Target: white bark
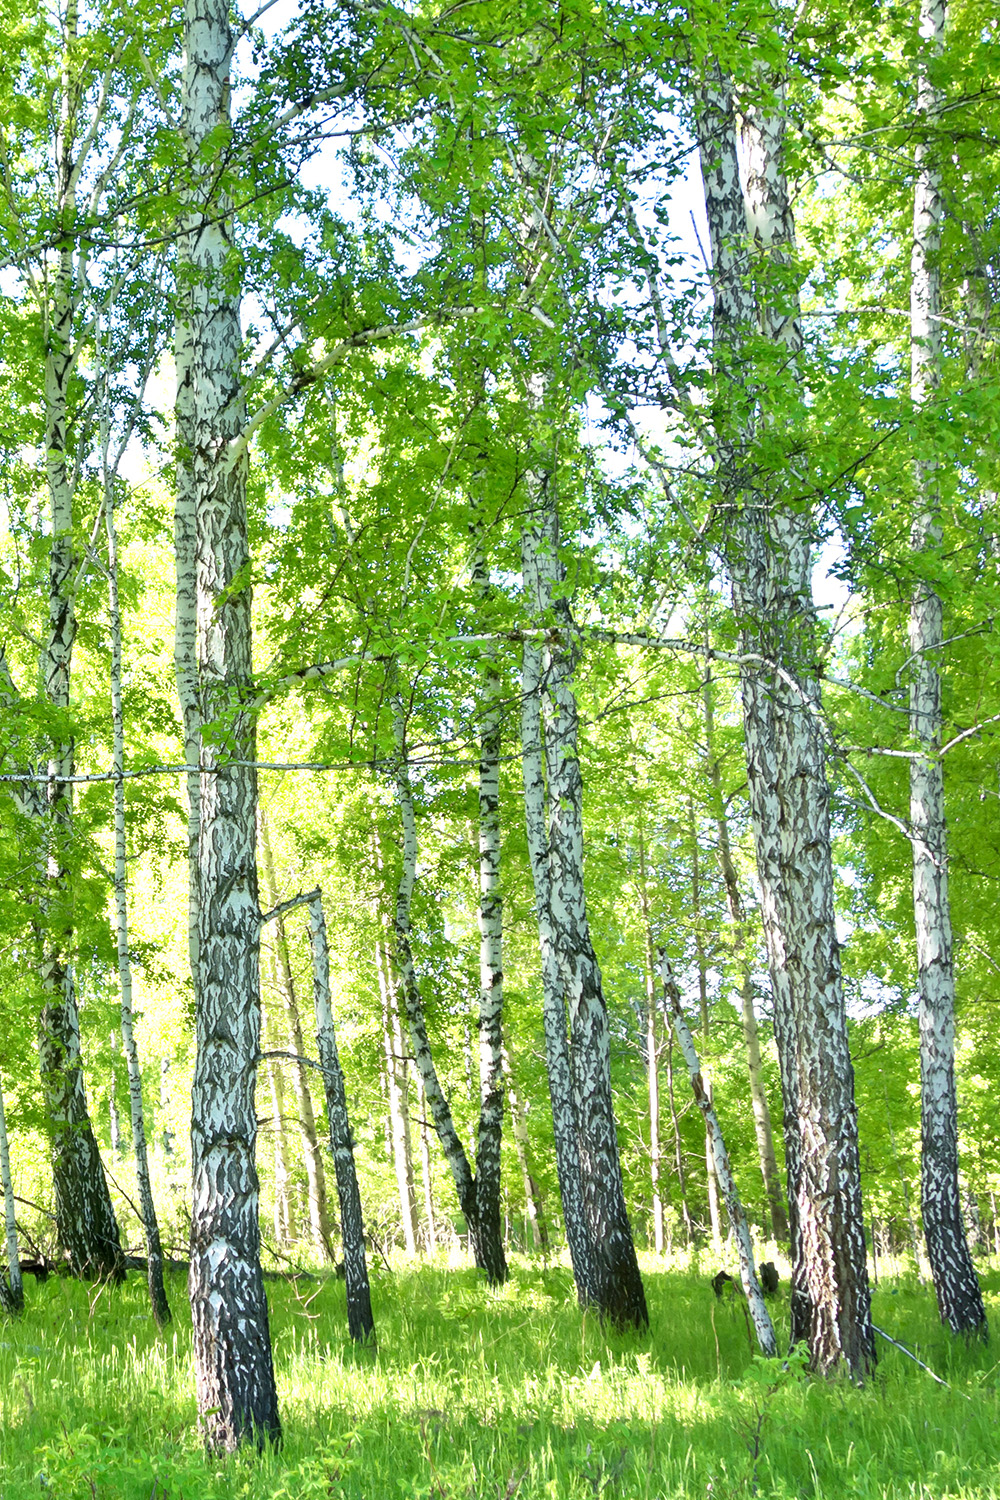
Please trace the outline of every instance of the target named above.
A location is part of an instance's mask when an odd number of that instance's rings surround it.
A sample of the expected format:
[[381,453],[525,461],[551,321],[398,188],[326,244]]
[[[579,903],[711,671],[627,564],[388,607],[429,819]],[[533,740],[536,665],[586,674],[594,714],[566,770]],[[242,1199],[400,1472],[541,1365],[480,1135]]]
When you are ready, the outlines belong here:
[[[910,606],[910,729],[921,753],[910,760],[910,811],[921,1049],[921,1099],[922,1121],[921,1202],[926,1243],[941,1318],[954,1332],[988,1334],[985,1309],[962,1218],[959,1185],[955,1072],[955,994],[943,772],[940,754],[942,721],[939,655],[944,636],[942,599],[925,574],[942,542],[938,480],[935,462],[922,457],[915,465],[916,497],[911,539],[917,578]],[[944,207],[937,143],[933,139],[941,102],[930,71],[943,50],[947,0],[922,0],[920,11],[920,55],[917,80],[918,138],[916,149],[910,305],[911,397],[917,410],[932,400],[940,381],[941,344],[939,263]]]
[[578,716],[572,681],[576,658],[573,623],[564,599],[558,597],[563,578],[558,552],[558,517],[549,474],[532,478],[533,504],[522,526],[522,561],[526,587],[538,618],[558,623],[559,629],[550,631],[541,698],[547,786],[546,826],[550,877],[547,922],[570,1018],[570,1072],[584,1214],[596,1281],[589,1290],[600,1314],[619,1326],[646,1327],[648,1314],[625,1202],[611,1088],[608,1021],[600,971],[589,930],[583,878],[583,788],[578,749]]
[[308,903],[319,1060],[323,1071],[332,1154],[334,1159],[340,1209],[350,1337],[358,1341],[373,1341],[375,1333],[365,1250],[362,1210],[353,1153],[353,1141],[348,1116],[344,1080],[338,1056],[330,993],[330,969],[326,927],[321,895],[317,892]]
[[[502,934],[503,900],[500,879],[501,838],[500,821],[500,759],[502,739],[502,682],[497,664],[495,644],[489,643],[483,648],[481,670],[480,753],[478,799],[479,821],[479,900],[477,916],[480,934],[480,990],[478,1004],[479,1103],[476,1152],[476,1185],[477,1209],[484,1252],[500,1259],[490,1270],[491,1279],[503,1281],[507,1274],[500,1210],[501,1178],[501,1144],[504,1107],[502,1060],[503,969],[502,964]],[[482,611],[488,604],[491,592],[482,517],[477,511],[473,525],[472,585]]]
[[[699,1008],[703,1049],[708,1049],[710,1024],[707,981],[707,962],[701,928],[701,889],[698,835],[693,799],[689,797],[688,804],[691,856],[692,910],[699,995]],[[716,1252],[720,1252],[723,1244],[722,1216],[719,1198],[719,1185],[715,1170],[715,1155],[711,1129],[706,1121],[705,1146],[705,1157],[707,1192],[712,1240]],[[708,1102],[712,1104],[713,1088],[710,1068],[702,1068],[702,1078]]]
[[704,1083],[694,1042],[682,1008],[680,995],[666,953],[660,949],[660,964],[665,1010],[671,1021],[690,1074],[693,1094],[704,1119],[711,1144],[715,1174],[725,1200],[739,1256],[741,1277],[761,1351],[767,1357],[775,1357],[778,1351],[775,1331],[757,1278],[749,1228],[732,1172],[719,1121]]
[[[38,927],[41,981],[45,999],[39,1030],[39,1059],[52,1145],[58,1236],[75,1273],[123,1280],[124,1268],[117,1225],[87,1107],[80,1055],[79,1021],[71,956],[74,938],[69,889],[68,856],[72,838],[73,739],[69,736],[50,745],[46,799],[47,830],[46,911],[65,911],[60,930],[51,931],[44,921]],[[45,463],[51,522],[47,624],[41,668],[45,697],[55,710],[69,716],[73,648],[76,638],[74,511],[77,465],[69,450],[72,383],[77,372],[78,353],[74,323],[81,291],[81,270],[76,246],[77,190],[89,143],[78,139],[79,80],[77,76],[78,5],[70,0],[63,21],[64,54],[58,93],[59,116],[55,144],[55,217],[64,235],[44,282],[45,363],[44,367]]]
[[639,879],[638,891],[643,921],[644,949],[644,970],[646,1001],[646,1053],[651,1197],[654,1249],[659,1256],[664,1250],[664,1213],[660,1186],[661,1168],[659,1063],[660,1059],[660,1044],[657,1025],[656,981],[644,835],[640,829],[638,836]]
[[426,1247],[428,1254],[434,1255],[437,1245],[437,1227],[433,1191],[433,1167],[430,1146],[430,1123],[428,1119],[427,1101],[422,1078],[418,1070],[416,1080],[417,1084],[419,1113],[421,1170],[424,1195],[426,1238]]
[[522,762],[527,840],[533,883],[540,948],[546,1062],[553,1122],[556,1159],[565,1230],[580,1304],[585,1307],[594,1301],[597,1280],[584,1205],[571,1076],[565,1000],[551,920],[551,880],[546,822],[546,791],[543,767],[541,731],[542,650],[526,639],[522,650]]
[[152,1312],[158,1327],[164,1327],[172,1319],[164,1285],[161,1240],[150,1179],[142,1095],[142,1078],[133,1024],[132,976],[129,946],[127,868],[124,781],[124,719],[122,697],[122,632],[118,585],[118,559],[115,517],[115,476],[108,476],[106,436],[103,445],[105,461],[105,517],[108,545],[109,608],[111,643],[111,690],[113,738],[115,855],[114,878],[117,953],[120,993],[120,1025],[128,1079],[131,1126],[139,1200],[147,1255],[147,1278]]
[[[192,1090],[192,1225],[190,1287],[199,1414],[208,1447],[227,1452],[248,1439],[260,1444],[281,1434],[260,1259],[255,1092],[260,1036],[259,933],[255,822],[257,796],[254,719],[244,706],[253,695],[245,454],[231,463],[227,449],[241,437],[245,415],[240,390],[240,302],[232,281],[231,205],[220,185],[224,170],[234,39],[227,0],[186,0],[182,110],[186,207],[178,249],[182,307],[177,326],[178,493],[192,503],[196,534],[197,660],[200,723],[214,726],[201,743],[197,863],[196,1056]],[[189,571],[178,584],[189,588]]]
[[14,1314],[20,1313],[24,1304],[23,1288],[21,1276],[15,1206],[2,1086],[0,1081],[0,1183],[3,1192],[5,1223],[5,1236],[8,1270],[7,1280],[0,1274],[0,1306]]
[[[759,392],[747,392],[743,373],[755,334],[780,350],[793,393],[800,338],[797,303],[785,269],[794,258],[794,233],[782,165],[784,122],[780,93],[765,80],[766,107],[751,101],[744,108],[745,194],[741,191],[732,91],[718,75],[697,97],[696,112],[714,267],[716,373],[722,392],[717,434],[718,477],[736,517],[727,530],[726,555],[745,654],[759,654],[766,665],[741,672],[748,774],[783,1085],[793,1258],[793,1338],[807,1333],[813,1367],[828,1372],[842,1364],[860,1380],[874,1361],[860,1187],[856,1115],[834,915],[828,791],[817,713],[815,609],[811,597],[810,515],[782,500],[780,476],[746,487],[743,470],[756,423],[747,395],[765,402],[768,422],[779,395],[765,382]],[[760,306],[753,299],[748,237],[762,262]],[[732,413],[723,415],[727,384],[737,391]],[[780,277],[768,276],[770,263],[781,269]]]
[[380,940],[375,942],[375,957],[382,1012],[383,1050],[385,1060],[389,1115],[389,1145],[396,1175],[405,1250],[409,1257],[417,1254],[417,1219],[415,1186],[413,1173],[408,1098],[409,1083],[407,1058],[404,1053],[401,1025],[388,954]]

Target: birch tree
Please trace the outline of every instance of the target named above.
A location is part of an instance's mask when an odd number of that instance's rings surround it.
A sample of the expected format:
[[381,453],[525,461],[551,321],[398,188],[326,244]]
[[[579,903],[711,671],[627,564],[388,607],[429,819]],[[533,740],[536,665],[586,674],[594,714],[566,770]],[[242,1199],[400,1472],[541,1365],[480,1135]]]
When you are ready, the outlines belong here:
[[334,1159],[341,1218],[350,1337],[359,1341],[373,1340],[375,1333],[366,1260],[361,1202],[353,1156],[353,1143],[347,1110],[345,1085],[337,1048],[330,993],[330,968],[326,924],[321,895],[317,892],[309,899],[309,925],[312,956],[318,1054],[324,1080],[332,1152]]
[[[750,483],[751,405],[768,394],[746,390],[741,365],[750,349],[780,349],[793,376],[800,339],[796,298],[786,288],[796,246],[783,165],[784,101],[780,81],[755,77],[756,92],[741,102],[745,190],[737,150],[736,104],[729,81],[718,71],[696,90],[695,116],[711,244],[716,378],[729,396],[732,414],[716,433],[717,478],[724,503],[736,513],[725,552],[745,664],[741,674],[748,776],[782,1075],[793,1261],[793,1337],[808,1336],[812,1364],[824,1372],[843,1365],[860,1380],[875,1361],[861,1204],[856,1112],[834,917],[828,786],[819,714],[809,514],[784,499],[777,476]],[[752,296],[751,244],[761,266],[758,298]]]
[[124,777],[125,761],[125,731],[122,698],[122,626],[119,599],[117,530],[115,520],[115,491],[117,476],[109,471],[107,438],[102,443],[105,474],[105,516],[108,550],[109,616],[111,640],[111,692],[113,739],[115,857],[114,862],[114,887],[117,951],[121,1007],[121,1032],[127,1071],[133,1149],[147,1260],[147,1280],[153,1317],[160,1329],[172,1320],[165,1289],[161,1240],[150,1178],[142,1094],[142,1076],[135,1037],[132,997],[132,971],[129,944],[127,866]]
[[[526,683],[525,701],[541,707],[547,785],[544,790],[543,841],[536,829],[530,832],[543,965],[554,960],[546,1022],[549,1063],[556,1062],[559,1093],[553,1093],[553,1107],[563,1110],[562,1131],[575,1135],[583,1223],[576,1228],[581,1269],[577,1277],[578,1293],[614,1324],[641,1328],[648,1324],[648,1313],[626,1206],[611,1088],[608,1020],[599,964],[591,942],[583,880],[583,785],[579,761],[577,705],[571,682],[578,657],[572,619],[561,588],[565,581],[558,549],[558,517],[551,472],[533,475],[534,495],[521,532],[524,581],[535,619],[559,626],[549,631],[541,684]],[[539,766],[533,763],[525,769],[526,813],[537,823],[542,786]],[[561,1070],[566,1007],[569,1018],[569,1110],[562,1096]],[[577,1203],[574,1183],[568,1205],[563,1199],[567,1228]],[[540,666],[535,657],[530,666],[534,675]],[[525,737],[530,742],[535,732],[532,726]]]
[[23,1310],[24,1298],[20,1266],[18,1238],[8,1136],[2,1086],[0,1082],[0,1185],[3,1193],[5,1224],[5,1244],[8,1270],[6,1279],[0,1273],[0,1306],[10,1313],[17,1314]]
[[[179,680],[197,684],[199,725],[213,724],[212,734],[200,733],[197,875],[193,887],[198,942],[193,946],[197,1048],[192,1093],[192,1216],[190,1290],[199,1412],[207,1444],[228,1451],[250,1438],[259,1443],[281,1436],[260,1256],[259,1191],[254,1159],[256,1140],[255,1080],[260,1044],[259,944],[260,922],[256,859],[255,723],[247,702],[252,696],[252,651],[246,501],[245,407],[240,382],[240,297],[232,277],[232,206],[226,185],[225,152],[229,135],[234,36],[226,0],[188,0],[184,22],[185,54],[181,125],[186,175],[184,219],[179,247],[180,308],[176,330],[178,473],[178,616],[188,615],[179,650]],[[191,640],[191,581],[196,587],[196,640]]]
[[[485,1159],[490,1174],[482,1192],[487,1199],[487,1215],[480,1215],[480,1191],[453,1119],[451,1109],[440,1083],[430,1044],[411,946],[411,904],[417,864],[417,831],[414,799],[407,760],[403,704],[397,693],[393,711],[396,748],[395,790],[403,832],[401,873],[397,890],[394,930],[395,958],[408,1023],[415,1066],[420,1076],[426,1101],[454,1181],[459,1203],[469,1231],[476,1263],[495,1285],[508,1279],[499,1214],[499,1149],[489,1142]],[[496,1046],[495,1066],[499,1068],[499,1019],[493,1008],[499,999],[491,988],[481,996],[481,1036],[485,1033],[486,1069],[493,1067],[493,1051]],[[480,1105],[479,1139],[485,1130],[499,1130],[499,1119],[489,1120],[488,1111],[494,1109],[492,1076],[488,1071]]]
[[[910,760],[910,812],[921,1048],[921,1205],[928,1255],[941,1318],[955,1333],[987,1335],[986,1314],[962,1219],[958,1161],[957,1098],[955,1084],[955,992],[941,734],[942,728],[940,650],[944,637],[942,600],[933,583],[933,564],[942,542],[938,463],[927,452],[915,459],[915,505],[910,537],[916,575],[909,617],[910,730],[919,752]],[[942,54],[947,14],[946,0],[923,0],[920,6],[915,167],[910,302],[911,398],[918,411],[932,403],[941,376],[941,227],[945,212],[936,133],[942,101],[934,74]]]
[[749,1228],[736,1185],[718,1118],[703,1078],[693,1038],[683,1011],[680,994],[665,950],[661,949],[659,956],[665,1010],[670,1020],[689,1071],[694,1097],[704,1118],[709,1137],[715,1174],[726,1203],[732,1230],[738,1249],[742,1285],[747,1298],[762,1355],[771,1358],[778,1354],[775,1331],[757,1277]]

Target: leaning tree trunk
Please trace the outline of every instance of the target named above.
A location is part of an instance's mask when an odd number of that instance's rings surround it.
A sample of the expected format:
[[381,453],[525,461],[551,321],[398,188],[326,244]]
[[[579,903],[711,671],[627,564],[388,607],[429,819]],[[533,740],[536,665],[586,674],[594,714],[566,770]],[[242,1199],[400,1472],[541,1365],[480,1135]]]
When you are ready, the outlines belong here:
[[[699,90],[696,114],[714,267],[716,375],[723,395],[716,428],[718,473],[738,517],[727,538],[726,554],[745,665],[741,673],[749,782],[784,1095],[793,1259],[793,1337],[807,1328],[812,1365],[825,1373],[843,1365],[859,1381],[874,1363],[854,1094],[834,913],[828,788],[819,719],[815,609],[811,597],[810,517],[775,493],[742,491],[742,475],[754,436],[747,417],[747,347],[755,328],[783,357],[795,397],[795,363],[800,344],[797,301],[786,289],[794,254],[794,232],[782,165],[784,122],[779,91],[768,91],[767,106],[744,106],[745,199],[738,165],[732,91],[723,79]],[[772,281],[764,279],[760,307],[754,303],[748,237],[779,273]],[[738,391],[733,415],[725,414],[727,384]]]
[[353,1340],[373,1341],[375,1333],[365,1250],[362,1210],[353,1153],[353,1142],[347,1110],[345,1085],[338,1054],[331,1002],[329,954],[325,920],[321,896],[317,893],[308,901],[319,1062],[323,1071],[331,1144],[339,1198],[344,1259],[349,1333]]
[[[403,834],[402,865],[397,893],[394,928],[394,954],[416,1067],[422,1081],[425,1097],[454,1182],[460,1207],[467,1224],[476,1265],[495,1285],[506,1280],[506,1262],[499,1230],[499,1214],[496,1223],[480,1223],[477,1185],[448,1103],[440,1083],[426,1029],[424,1009],[412,957],[410,911],[416,873],[417,851],[416,816],[406,757],[403,707],[397,698],[394,711],[397,756],[396,798],[400,813]],[[492,1233],[498,1234],[495,1243],[490,1238]]]
[[583,880],[583,788],[578,749],[578,712],[572,682],[578,651],[568,607],[557,595],[564,578],[558,554],[558,516],[551,490],[551,474],[535,480],[534,504],[523,525],[522,545],[525,579],[538,619],[558,618],[560,628],[549,633],[542,697],[545,762],[548,777],[547,826],[550,875],[548,922],[570,1018],[570,1070],[584,1212],[596,1282],[590,1290],[598,1312],[617,1326],[642,1328],[648,1325],[646,1301],[626,1208],[611,1088],[608,1018],[600,971],[590,936]]
[[[942,543],[938,464],[924,456],[915,463],[916,498],[911,540],[917,578],[910,606],[910,729],[920,752],[910,760],[910,811],[919,1003],[922,1138],[921,1205],[928,1255],[941,1319],[956,1333],[987,1335],[986,1313],[961,1214],[954,1048],[955,995],[943,774],[940,752],[942,721],[939,655],[944,636],[942,599],[927,576]],[[932,73],[942,54],[947,0],[922,0],[917,104],[922,132],[917,138],[911,269],[911,397],[918,411],[932,399],[940,381],[941,341],[939,264],[944,207],[936,144],[927,133],[935,130],[941,102]]]
[[758,1282],[749,1227],[738,1192],[717,1115],[703,1078],[692,1035],[683,1012],[680,995],[665,951],[660,949],[660,965],[665,1011],[672,1024],[689,1070],[694,1098],[704,1118],[712,1149],[714,1170],[726,1203],[732,1229],[738,1248],[742,1284],[747,1298],[762,1354],[770,1358],[778,1354],[775,1331]]
[[8,1269],[7,1278],[0,1274],[0,1307],[15,1315],[23,1310],[24,1300],[20,1266],[15,1206],[2,1086],[0,1082],[0,1183],[3,1193],[5,1224],[5,1239]]
[[111,649],[111,684],[113,745],[115,853],[114,880],[117,950],[120,992],[121,1032],[128,1076],[130,1112],[138,1192],[147,1256],[147,1278],[152,1314],[158,1327],[163,1328],[172,1320],[164,1283],[162,1248],[149,1171],[142,1093],[142,1077],[133,1026],[132,977],[129,947],[124,780],[124,725],[122,695],[122,639],[118,584],[118,567],[114,483],[113,476],[105,488],[105,517],[107,530]]
[[248,1439],[260,1445],[281,1435],[260,1255],[255,1092],[260,1036],[259,948],[260,924],[256,860],[256,745],[252,712],[251,593],[247,583],[246,450],[229,453],[245,422],[240,382],[240,301],[232,280],[231,205],[220,188],[228,142],[231,61],[235,44],[228,0],[186,0],[182,116],[187,178],[179,249],[182,308],[177,320],[175,356],[178,392],[178,493],[191,503],[196,530],[197,660],[200,722],[214,727],[201,743],[197,861],[196,1054],[192,1091],[192,1212],[190,1289],[199,1416],[208,1447],[229,1452]]

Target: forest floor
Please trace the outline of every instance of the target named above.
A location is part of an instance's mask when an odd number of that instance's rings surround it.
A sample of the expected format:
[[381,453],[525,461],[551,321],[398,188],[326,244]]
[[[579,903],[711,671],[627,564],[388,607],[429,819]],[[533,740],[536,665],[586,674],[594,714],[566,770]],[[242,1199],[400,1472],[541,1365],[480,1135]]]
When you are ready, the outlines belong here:
[[[880,1340],[878,1373],[864,1389],[809,1379],[799,1365],[753,1359],[741,1299],[716,1300],[708,1279],[718,1265],[703,1254],[700,1267],[680,1271],[643,1257],[653,1327],[647,1337],[609,1335],[577,1311],[568,1269],[517,1260],[508,1287],[492,1292],[468,1269],[372,1267],[378,1350],[352,1348],[346,1336],[344,1285],[334,1278],[268,1283],[284,1432],[282,1450],[213,1462],[202,1453],[196,1422],[190,1322],[182,1276],[169,1279],[175,1325],[160,1337],[149,1320],[142,1276],[132,1272],[124,1290],[110,1293],[57,1277],[38,1287],[28,1278],[24,1318],[0,1324],[0,1500],[213,1500],[232,1496],[266,1500],[616,1500],[733,1500],[737,1497],[1000,1500],[1000,1348],[952,1341],[937,1322],[932,1293],[912,1276],[881,1280],[874,1294],[875,1323],[916,1351],[949,1386],[939,1385],[907,1357]],[[1000,1264],[981,1266],[991,1323],[1000,1341]],[[772,1303],[779,1326],[787,1327],[787,1292]]]

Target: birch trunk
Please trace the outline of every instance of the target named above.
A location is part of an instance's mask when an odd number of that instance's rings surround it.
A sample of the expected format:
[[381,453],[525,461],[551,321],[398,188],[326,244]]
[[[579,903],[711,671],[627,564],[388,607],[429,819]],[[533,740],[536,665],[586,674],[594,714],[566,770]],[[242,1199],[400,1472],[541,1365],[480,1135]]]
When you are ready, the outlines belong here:
[[[739,517],[727,540],[727,557],[743,653],[759,661],[741,672],[748,773],[784,1095],[793,1261],[793,1337],[807,1322],[811,1364],[824,1373],[843,1365],[860,1381],[874,1362],[853,1083],[834,919],[828,788],[819,722],[815,614],[811,593],[810,517],[775,495],[741,490],[743,459],[752,440],[744,389],[732,418],[720,418],[718,445],[719,476]],[[793,380],[800,339],[797,302],[783,289],[794,253],[794,231],[782,166],[784,124],[781,96],[745,108],[742,128],[747,188],[741,189],[731,88],[722,79],[700,90],[696,112],[714,267],[716,368],[720,383],[740,387],[747,343],[757,324],[765,346],[778,348]],[[751,294],[748,234],[764,264],[760,307]],[[765,276],[768,261],[785,273],[779,280]]]
[[[122,1281],[124,1268],[118,1229],[89,1115],[82,1072],[78,1013],[71,957],[74,941],[69,863],[72,834],[72,783],[75,745],[69,732],[50,746],[46,802],[47,866],[43,906],[50,919],[38,925],[39,965],[44,1002],[39,1027],[39,1062],[52,1148],[58,1237],[74,1273]],[[75,75],[79,17],[76,0],[69,0],[63,20],[64,54],[58,96],[59,116],[55,149],[56,200],[59,246],[44,285],[48,296],[42,308],[45,334],[45,463],[51,522],[47,626],[41,670],[47,702],[65,719],[70,714],[72,656],[76,633],[74,507],[77,467],[68,447],[71,422],[71,389],[78,363],[74,323],[81,292],[76,246],[78,181],[87,157],[87,137],[78,141],[78,81]]]
[[[942,545],[937,465],[925,457],[915,464],[916,498],[910,539],[917,577],[910,608],[910,730],[921,753],[910,760],[910,810],[921,1051],[921,1206],[929,1261],[941,1319],[954,1333],[988,1335],[987,1318],[961,1215],[954,1049],[955,995],[943,774],[940,752],[942,721],[939,658],[944,635],[942,600],[926,573]],[[932,400],[940,381],[941,341],[939,264],[944,205],[934,132],[941,102],[931,69],[943,50],[947,0],[921,0],[919,29],[921,49],[917,84],[918,136],[916,148],[910,295],[911,397],[918,411]]]
[[402,866],[397,894],[394,932],[396,965],[408,1023],[415,1065],[422,1080],[425,1097],[454,1182],[460,1206],[467,1225],[475,1263],[494,1285],[505,1281],[507,1273],[498,1213],[496,1223],[480,1221],[477,1185],[446,1098],[439,1081],[427,1033],[422,1000],[412,959],[410,911],[416,872],[417,844],[415,809],[406,759],[402,706],[397,700],[394,711],[397,752],[396,798],[400,813],[403,833]]
[[[253,696],[245,451],[228,452],[246,420],[239,380],[241,339],[239,292],[232,285],[231,205],[221,185],[229,126],[230,77],[234,44],[228,0],[187,0],[184,22],[184,70],[181,115],[186,157],[186,208],[179,245],[182,308],[176,327],[178,493],[195,527],[198,721],[214,728],[201,742],[197,850],[196,1056],[192,1092],[192,1215],[190,1288],[199,1415],[206,1442],[212,1450],[231,1451],[247,1439],[261,1445],[280,1436],[267,1307],[260,1264],[255,1092],[260,1043],[259,908],[256,860],[255,720],[244,706]],[[178,579],[182,591],[191,584],[188,572]]]
[[[476,1189],[478,1218],[485,1254],[494,1260],[487,1268],[492,1282],[503,1282],[507,1276],[500,1208],[501,1180],[501,1145],[504,1107],[502,1053],[503,979],[502,956],[503,899],[500,881],[501,836],[500,823],[500,758],[502,746],[502,683],[496,659],[496,646],[488,645],[483,649],[480,673],[481,721],[478,797],[478,922],[480,935],[478,1020],[479,1106],[476,1148]],[[482,610],[488,605],[491,591],[485,553],[483,517],[477,510],[473,524],[473,552],[471,584]]]
[[658,1038],[654,947],[648,888],[648,878],[644,838],[640,829],[638,837],[639,883],[638,888],[644,935],[644,971],[646,998],[646,1043],[647,1085],[650,1143],[650,1168],[652,1213],[655,1253],[660,1256],[664,1250],[664,1214],[660,1187],[661,1167],[659,1066],[660,1043]]
[[23,1286],[21,1277],[15,1207],[2,1084],[0,1082],[0,1183],[3,1192],[5,1223],[5,1236],[8,1270],[7,1279],[0,1275],[0,1307],[12,1314],[19,1314],[23,1309],[24,1303]]
[[[701,927],[701,888],[698,837],[693,800],[688,797],[688,816],[691,850],[692,911],[699,994],[699,1009],[703,1050],[708,1050],[710,1024],[707,983],[707,963]],[[719,1198],[719,1186],[715,1169],[715,1153],[711,1126],[706,1116],[705,1157],[707,1195],[713,1245],[717,1253],[721,1251],[723,1243],[722,1219]],[[709,1106],[713,1098],[711,1071],[703,1068],[701,1075]]]
[[753,989],[747,952],[747,918],[738,876],[734,861],[722,788],[720,767],[715,745],[713,680],[709,666],[704,678],[703,699],[709,785],[717,833],[718,855],[733,936],[734,961],[740,974],[740,1004],[758,1155],[770,1214],[773,1236],[778,1241],[788,1241],[789,1231],[774,1143],[770,1111],[765,1089],[758,1027],[753,1000]]
[[742,1285],[746,1294],[761,1351],[765,1357],[776,1357],[778,1350],[774,1328],[757,1279],[749,1228],[732,1172],[719,1121],[704,1083],[694,1042],[683,1012],[680,995],[665,952],[660,950],[660,964],[665,1010],[670,1019],[689,1070],[694,1097],[703,1115],[712,1145],[714,1169],[725,1200],[739,1255]]
[[339,1198],[344,1258],[349,1332],[352,1340],[373,1342],[375,1334],[365,1250],[362,1210],[353,1154],[353,1141],[348,1117],[345,1086],[338,1055],[331,1003],[329,957],[325,920],[321,898],[317,893],[309,902],[310,937],[312,950],[318,1057],[323,1070],[331,1144]]
[[687,1194],[682,1142],[678,1112],[676,1106],[673,1069],[673,1033],[672,1028],[668,1031],[667,1046],[666,1075],[668,1101],[673,1134],[675,1171],[678,1179],[678,1185],[681,1201],[681,1214],[685,1232],[685,1242],[689,1247],[695,1243],[694,1229]]
[[522,761],[527,841],[533,881],[540,948],[547,1072],[552,1113],[557,1170],[564,1223],[579,1303],[584,1307],[594,1304],[597,1292],[598,1274],[585,1210],[571,1073],[564,990],[556,953],[551,914],[551,877],[546,819],[546,791],[542,757],[541,706],[542,652],[533,644],[525,640],[522,661]]
[[619,1327],[647,1327],[648,1314],[625,1202],[611,1087],[608,1021],[600,971],[589,932],[583,877],[582,778],[579,759],[577,707],[572,685],[577,653],[568,608],[555,597],[564,580],[558,554],[558,519],[548,474],[537,485],[534,508],[525,519],[521,536],[525,579],[537,617],[550,621],[556,612],[560,629],[550,631],[542,700],[545,763],[548,777],[547,828],[550,875],[548,923],[570,1018],[570,1073],[584,1211],[594,1273],[593,1300],[601,1315]]
[[407,1059],[404,1054],[400,1021],[388,956],[381,942],[377,941],[375,947],[376,966],[382,1010],[383,1047],[389,1110],[389,1147],[396,1175],[405,1250],[409,1257],[417,1254],[417,1216],[407,1095],[409,1087]]
[[[108,546],[109,606],[111,643],[111,691],[113,736],[114,808],[115,848],[114,884],[121,1034],[127,1070],[132,1138],[138,1192],[147,1256],[147,1280],[152,1314],[158,1327],[163,1329],[172,1319],[165,1288],[162,1247],[150,1177],[142,1093],[142,1077],[134,1031],[131,964],[129,946],[124,777],[124,721],[122,695],[122,635],[118,585],[118,564],[114,481],[105,484],[105,517]],[[107,447],[104,443],[105,467]]]
[[[291,1191],[291,1173],[285,1117],[284,1082],[279,1062],[270,1056],[264,1066],[271,1098],[274,1175],[274,1229],[276,1247],[291,1244],[296,1238],[295,1214]],[[265,1011],[262,1017],[262,1030],[266,1038],[269,1052],[279,1050],[280,1039],[274,1024]]]
[[430,1127],[427,1115],[427,1102],[422,1079],[418,1070],[417,1077],[418,1105],[420,1113],[420,1148],[422,1181],[423,1185],[427,1250],[428,1254],[433,1255],[437,1247],[437,1228],[433,1192],[433,1172],[430,1145]]
[[[297,1063],[292,1070],[292,1082],[297,1104],[307,1181],[308,1208],[311,1238],[316,1251],[331,1261],[335,1260],[327,1196],[325,1171],[317,1130],[312,1096],[305,1066]],[[286,928],[283,916],[280,912],[273,921],[273,948],[275,984],[284,1009],[290,1051],[298,1058],[306,1054]],[[259,811],[259,830],[266,899],[270,911],[278,905],[278,893],[267,819],[262,807]]]

